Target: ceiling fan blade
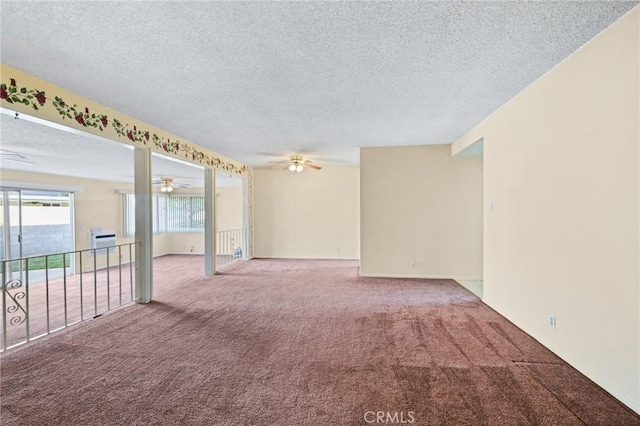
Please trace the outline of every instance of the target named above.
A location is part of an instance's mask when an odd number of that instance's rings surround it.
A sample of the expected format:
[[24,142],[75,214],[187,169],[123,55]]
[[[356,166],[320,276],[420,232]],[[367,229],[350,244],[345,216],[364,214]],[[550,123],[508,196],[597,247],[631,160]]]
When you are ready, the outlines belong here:
[[289,166],[285,167],[281,170],[289,170]]
[[266,163],[277,164],[281,164],[289,161],[287,160],[282,160],[278,161],[269,161]]
[[3,161],[7,161],[15,163],[30,165],[34,165],[35,163],[31,161],[17,157],[4,156],[0,156],[0,160]]
[[22,164],[29,165],[34,165],[35,163],[31,161],[24,155],[17,153],[9,151],[4,150],[0,150],[0,160],[5,161]]
[[306,163],[305,162],[304,167],[306,167],[316,170],[321,170],[322,168],[322,167]]

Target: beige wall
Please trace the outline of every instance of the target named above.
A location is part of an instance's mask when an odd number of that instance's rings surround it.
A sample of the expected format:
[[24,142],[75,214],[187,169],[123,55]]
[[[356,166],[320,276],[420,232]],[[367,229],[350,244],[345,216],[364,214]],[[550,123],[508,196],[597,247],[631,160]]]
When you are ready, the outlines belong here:
[[216,226],[218,231],[241,229],[243,226],[243,218],[242,214],[243,202],[243,188],[241,187],[216,187]]
[[[493,204],[493,214],[485,209],[484,280],[484,301],[595,381],[634,410],[640,413],[640,123],[639,50],[640,6],[600,34],[457,141],[452,148],[455,153],[480,137],[484,137],[484,205]],[[549,315],[557,316],[556,330],[548,326]]]
[[[57,185],[67,187],[75,187],[80,189],[74,196],[75,210],[74,214],[75,224],[75,250],[89,249],[88,235],[91,228],[99,226],[105,231],[114,231],[117,235],[117,244],[133,243],[134,237],[123,237],[123,197],[115,191],[133,191],[133,185],[125,183],[101,181],[97,180],[5,170],[0,170],[0,177],[1,181],[10,181],[31,183],[45,185]],[[157,256],[168,254],[204,254],[204,233],[172,233],[154,234],[153,239],[154,250],[152,255]],[[242,187],[222,187],[215,190],[221,195],[216,200],[216,213],[219,217],[219,221],[225,228],[218,229],[238,229],[242,227]],[[189,191],[176,190],[176,193],[194,193],[193,189]]]
[[[175,254],[196,254],[200,255],[204,254],[204,233],[200,232],[193,232],[189,233],[172,233],[160,234],[166,238],[169,249],[168,253]],[[154,246],[155,244],[155,239],[158,234],[154,234]]]
[[258,257],[359,259],[359,175],[357,167],[337,166],[328,166],[319,171],[307,170],[297,173],[276,169],[255,169],[253,194],[254,206],[254,249],[253,256]]
[[65,187],[73,187],[81,189],[74,194],[75,212],[75,224],[76,250],[87,249],[89,244],[88,237],[91,227],[101,226],[103,230],[116,232],[119,242],[123,240],[122,235],[123,230],[122,219],[122,196],[115,193],[116,190],[131,189],[132,185],[88,179],[16,171],[2,169],[0,177],[2,181],[33,183],[35,185],[57,185]]
[[449,145],[423,146],[361,149],[361,274],[367,276],[482,278],[482,159],[477,157],[452,158]]
[[[133,243],[134,237],[123,237],[123,196],[115,192],[119,190],[132,190],[134,185],[125,183],[111,182],[62,176],[23,172],[8,170],[2,170],[0,176],[1,181],[33,183],[37,185],[57,185],[65,187],[73,187],[81,189],[74,194],[75,244],[75,250],[89,249],[89,232],[91,228],[99,226],[105,231],[114,231],[117,235],[117,244]],[[185,233],[154,234],[153,241],[154,248],[153,252],[154,256],[158,256],[171,253],[189,253],[191,246],[195,247],[194,253],[202,254],[204,250],[203,234]],[[182,250],[183,246],[188,246],[187,250]]]
[[[127,184],[36,173],[30,173],[2,169],[0,177],[2,181],[32,183],[36,186],[41,185],[48,185],[80,188],[74,195],[75,243],[75,250],[84,250],[89,248],[89,232],[92,227],[100,227],[105,231],[111,231],[117,233],[117,243],[121,244],[133,242],[133,238],[123,238],[122,211],[122,196],[114,191],[125,189],[129,189],[133,186]],[[167,248],[164,240],[161,238],[154,241],[154,255],[161,255],[166,253]],[[98,267],[104,267],[106,260],[101,255],[98,259]],[[85,270],[91,265],[86,265]]]

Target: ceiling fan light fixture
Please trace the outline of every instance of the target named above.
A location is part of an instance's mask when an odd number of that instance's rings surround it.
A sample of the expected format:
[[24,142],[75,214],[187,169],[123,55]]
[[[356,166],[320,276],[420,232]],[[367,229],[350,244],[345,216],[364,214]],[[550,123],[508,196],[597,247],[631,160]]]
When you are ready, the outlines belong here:
[[162,186],[160,187],[160,191],[164,193],[168,193],[172,192],[174,188],[173,187],[174,179],[171,177],[161,177],[160,180],[162,182]]
[[283,170],[288,170],[292,172],[296,172],[299,173],[303,171],[307,167],[313,170],[320,170],[321,167],[311,164],[312,162],[309,160],[304,160],[301,155],[290,155],[289,158],[289,162],[288,166],[284,167]]

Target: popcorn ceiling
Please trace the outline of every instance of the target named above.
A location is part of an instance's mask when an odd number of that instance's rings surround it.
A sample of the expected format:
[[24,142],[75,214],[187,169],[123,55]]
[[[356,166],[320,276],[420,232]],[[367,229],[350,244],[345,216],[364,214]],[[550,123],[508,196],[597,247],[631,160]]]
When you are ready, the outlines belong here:
[[447,2],[1,2],[1,61],[5,63],[232,158],[254,166],[262,166],[298,151],[321,163],[358,164],[358,147],[448,143],[452,142],[632,8],[637,2]]

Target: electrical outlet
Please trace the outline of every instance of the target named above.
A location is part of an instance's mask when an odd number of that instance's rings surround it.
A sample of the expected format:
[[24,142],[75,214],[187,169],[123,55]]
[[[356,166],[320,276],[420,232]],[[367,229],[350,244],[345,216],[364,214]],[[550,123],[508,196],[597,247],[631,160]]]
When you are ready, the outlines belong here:
[[554,315],[550,315],[548,318],[548,324],[551,329],[555,330],[557,325],[556,318],[556,316]]
[[410,265],[412,269],[415,269],[417,265],[417,264],[414,260]]

